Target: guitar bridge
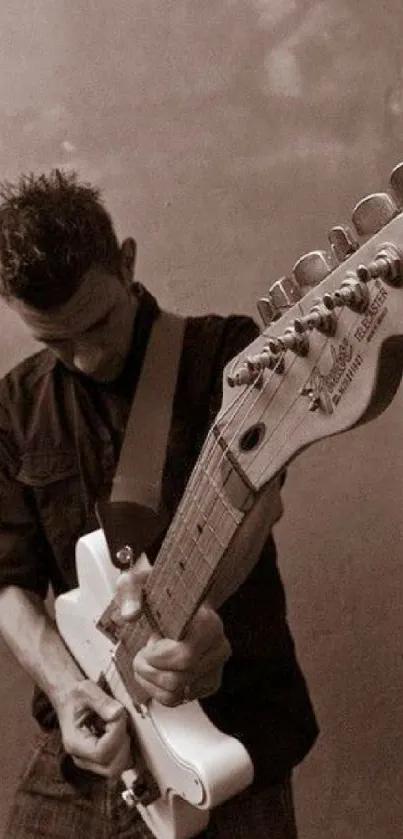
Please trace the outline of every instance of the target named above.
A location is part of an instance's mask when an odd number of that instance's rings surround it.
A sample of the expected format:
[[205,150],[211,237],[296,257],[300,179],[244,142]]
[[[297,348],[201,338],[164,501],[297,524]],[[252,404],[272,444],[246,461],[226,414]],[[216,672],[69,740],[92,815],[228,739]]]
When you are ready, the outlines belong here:
[[120,641],[121,637],[123,623],[120,612],[119,606],[118,606],[113,599],[108,605],[96,624],[96,628],[102,632],[109,640],[116,644]]

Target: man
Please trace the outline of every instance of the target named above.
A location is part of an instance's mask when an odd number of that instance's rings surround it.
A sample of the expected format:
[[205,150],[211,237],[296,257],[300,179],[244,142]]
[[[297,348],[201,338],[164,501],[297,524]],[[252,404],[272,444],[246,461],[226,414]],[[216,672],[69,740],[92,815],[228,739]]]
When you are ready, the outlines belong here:
[[[90,837],[149,837],[136,811],[127,810],[119,794],[119,775],[130,763],[131,744],[124,708],[84,676],[67,650],[43,604],[49,589],[56,595],[76,586],[74,551],[78,537],[97,528],[95,501],[109,496],[130,409],[153,322],[160,313],[155,299],[134,280],[135,242],[129,238],[119,245],[110,219],[95,189],[80,183],[75,175],[54,171],[47,175],[23,177],[16,185],[4,185],[0,210],[0,294],[46,348],[15,367],[0,384],[0,632],[38,687],[33,709],[41,731],[39,742],[18,787],[6,833],[7,839],[25,839],[36,836],[63,839],[84,831]],[[236,536],[228,555],[246,558],[251,571],[223,603],[217,598],[218,615],[207,603],[199,609],[182,641],[157,640],[140,651],[133,662],[135,677],[150,696],[164,704],[174,706],[187,696],[198,697],[216,726],[239,737],[250,751],[255,767],[255,781],[249,790],[214,811],[205,838],[262,837],[293,839],[296,835],[290,788],[291,771],[313,744],[318,730],[286,621],[285,598],[276,563],[275,547],[264,521],[271,521],[263,505],[250,519],[254,527]],[[163,501],[172,517],[221,401],[222,372],[226,362],[256,337],[257,327],[249,318],[208,316],[187,319],[163,482]],[[139,595],[135,573],[122,595],[122,610],[130,620],[130,600]],[[97,735],[82,723],[91,710],[104,722],[103,733]],[[151,563],[158,552],[159,541],[148,551]]]

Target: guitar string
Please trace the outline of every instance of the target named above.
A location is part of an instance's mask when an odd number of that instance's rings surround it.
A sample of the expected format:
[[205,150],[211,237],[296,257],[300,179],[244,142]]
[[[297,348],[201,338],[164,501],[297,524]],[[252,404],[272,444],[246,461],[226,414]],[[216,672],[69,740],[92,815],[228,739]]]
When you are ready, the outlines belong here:
[[[113,683],[118,684],[121,678],[119,674],[113,666],[112,661],[109,670],[110,670],[110,676],[107,672],[106,677],[109,675],[110,682],[111,686]],[[245,388],[245,394],[249,397],[251,390],[250,388]],[[319,356],[321,356],[325,350],[328,342],[326,342]],[[294,400],[291,407],[292,407],[296,400]],[[284,416],[289,412],[287,411],[283,416]],[[283,378],[282,381],[286,381]],[[254,400],[256,405],[256,398],[255,400]],[[270,378],[272,377],[267,377]],[[292,408],[288,409],[289,410]]]
[[[207,465],[203,466],[200,479],[200,466],[203,461],[203,456],[206,450],[204,446],[200,461],[196,464],[194,472],[192,473],[193,481],[190,480],[186,491],[185,502],[188,496],[191,500],[186,509],[186,502],[183,506],[185,507],[185,514],[180,518],[179,525],[179,531],[183,533],[184,530],[191,532],[187,524],[187,520],[193,511],[195,506],[199,507],[197,500],[197,492],[192,494],[191,489],[195,490],[194,484],[200,483],[198,489],[202,492],[206,479],[210,490],[211,486],[215,492],[215,496],[212,501],[213,510],[217,497],[220,498],[221,493],[213,479],[212,473],[209,470],[209,462],[211,466],[216,449],[220,442],[213,436],[213,445],[210,452],[207,443]],[[250,395],[253,390],[251,387],[246,387],[237,400],[226,411],[228,419],[228,426],[234,419],[245,402],[250,401]],[[247,420],[251,412],[262,395],[261,391],[256,394],[251,406],[249,405],[248,410],[238,426],[234,429],[233,440],[229,442],[229,448],[239,432],[243,425]],[[175,527],[170,529],[171,543],[176,543],[176,548],[180,545],[178,532],[175,533]],[[263,390],[267,390],[270,385],[275,373],[271,372],[268,376]],[[194,538],[194,545],[202,557],[207,560],[206,554],[200,547]],[[221,451],[221,456],[216,467],[216,474],[218,474],[218,470],[225,458],[225,453]],[[169,557],[169,550],[172,546],[167,543],[165,552]],[[276,387],[276,392],[281,386],[284,379],[282,376],[277,389]],[[165,563],[161,561],[162,567],[166,569],[166,574],[169,573]],[[161,590],[160,601],[164,596]],[[231,410],[234,404],[234,408],[231,412]],[[175,517],[174,522],[178,519]],[[209,436],[211,441],[211,433]],[[191,560],[191,556],[187,558]],[[162,558],[159,555],[158,559]],[[157,599],[157,606],[159,601]],[[180,512],[178,508],[178,513]],[[212,527],[213,534],[214,532]]]
[[[200,458],[196,464],[186,489],[186,494],[191,493],[192,497],[195,493],[195,483],[206,479],[212,481],[212,476],[208,469],[208,461],[205,469],[201,471],[205,474],[201,474],[199,469],[200,463]],[[243,402],[248,401],[252,388],[247,387],[241,392],[239,401],[237,406],[236,401],[227,407],[227,414],[234,405],[235,411],[234,416],[228,419],[227,427],[235,419],[237,414],[243,406]],[[256,390],[256,402],[249,407],[249,413],[246,413],[243,422],[247,422],[250,414],[253,410],[257,401],[261,398],[262,393],[267,389],[278,374],[275,370],[267,372],[266,381],[262,390]],[[228,449],[230,449],[241,429],[241,424],[234,431],[233,438],[226,444]],[[225,460],[225,452],[224,457],[217,465],[216,474],[218,477],[218,471]],[[213,447],[211,453],[210,462],[215,455],[215,448]],[[275,392],[282,386],[282,377],[280,377],[278,387]],[[262,333],[259,337],[264,339],[266,334]],[[219,441],[216,437],[216,446],[220,445]],[[183,505],[178,506],[178,512]],[[218,418],[225,417],[225,413]]]
[[[211,563],[207,555],[206,547],[203,549],[200,543],[200,539],[196,539],[188,523],[190,515],[195,512],[195,507],[199,518],[200,510],[206,518],[206,513],[199,503],[198,493],[190,493],[190,503],[188,503],[187,511],[188,515],[180,515],[183,511],[178,509],[178,515],[175,520],[175,528],[170,543],[164,543],[163,549],[166,548],[163,555],[162,571],[161,575],[162,579],[168,577],[172,573],[166,560],[173,543],[176,549],[183,553],[180,549],[180,543],[178,537],[178,528],[184,537],[190,538],[192,545],[190,556],[188,554],[188,559],[192,560],[192,555],[197,551],[198,557],[204,561],[201,564],[205,572],[205,566],[211,570]],[[204,468],[198,488],[202,491],[207,480],[210,490],[213,489],[212,504],[213,513],[217,505],[217,501],[222,504],[223,509],[221,513],[222,518],[225,511],[230,513],[234,518],[237,527],[244,517],[243,514],[237,516],[233,516],[233,509],[228,503],[222,492],[221,485],[217,485],[212,472]],[[233,441],[239,433],[240,429],[246,422],[257,401],[261,398],[262,391],[258,391],[255,396],[254,404],[249,406],[249,411],[242,419],[242,423],[234,428]],[[220,542],[212,523],[209,531],[211,531],[210,535],[215,537],[213,541],[215,549]],[[166,598],[163,584],[159,590],[159,597],[156,605],[160,605]],[[225,459],[220,446],[220,452],[221,456],[216,465],[216,476]],[[269,387],[276,373],[272,371],[267,377],[264,389]],[[244,397],[244,401],[249,399],[253,388],[247,388],[243,391]],[[190,563],[193,574],[200,565],[200,561],[197,565]],[[233,529],[229,535],[229,540],[222,547],[227,547],[234,533]],[[184,604],[180,602],[175,604],[181,606],[185,613]],[[275,392],[281,387],[281,380],[280,380]],[[230,439],[228,445],[231,449],[232,442]],[[213,568],[214,572],[217,566],[215,561]],[[200,473],[200,462],[198,465],[198,473]],[[223,555],[221,550],[218,560]],[[208,548],[210,558],[211,547]],[[211,579],[206,582],[211,585]],[[194,600],[193,607],[198,601]],[[211,538],[208,544],[211,545]]]
[[[178,553],[178,545],[180,545],[178,538],[178,534],[174,532],[173,537],[171,532],[171,538],[166,553],[169,559],[170,550],[172,552],[172,543],[176,544],[176,548]],[[162,576],[167,575],[168,571],[168,561],[165,565],[160,553],[159,558],[159,566],[156,570],[156,573],[161,573],[162,568]],[[213,452],[218,450],[221,455],[221,448],[217,450],[217,443],[215,437],[210,434],[209,437],[209,446],[211,446]],[[203,485],[206,481],[206,475],[202,475],[202,480],[199,485],[203,490]],[[234,416],[234,411],[230,405],[229,408],[225,413]],[[207,452],[208,458],[206,459],[211,461],[212,456],[211,452],[207,446]],[[246,397],[240,394],[237,401],[240,402]],[[180,523],[181,527],[181,531],[183,532],[183,521]],[[206,452],[205,446],[203,449],[203,456]],[[161,599],[161,595],[160,593],[159,603]],[[207,478],[209,474],[207,469]],[[164,542],[164,546],[166,546],[166,542]],[[161,594],[162,592],[162,586],[161,588]]]
[[[201,481],[207,481],[210,487],[212,485],[217,494],[216,497],[220,499],[221,494],[220,490],[212,479],[212,475],[208,473],[208,468],[203,467]],[[237,427],[234,433],[232,442],[233,442],[249,415],[256,405],[257,401],[262,398],[262,389],[256,396],[253,406],[249,406],[248,411],[243,418],[239,427]],[[235,416],[239,412],[242,403],[248,400],[252,388],[247,386],[241,395],[243,398],[237,400],[238,404],[235,412]],[[299,397],[299,393],[297,395],[287,410],[285,411],[271,435],[271,438],[284,418],[291,411]],[[197,540],[189,529],[189,534],[191,537],[195,547],[204,560],[208,562],[207,557],[199,546]],[[326,340],[317,358],[316,363],[318,363],[327,349],[328,344],[328,340]],[[303,418],[295,424],[292,434],[304,422],[305,422],[308,411],[307,409]],[[272,374],[268,376],[265,384],[263,390],[267,390],[275,374],[272,371]],[[350,327],[345,337],[349,337],[356,325],[358,318],[358,316]],[[209,460],[206,465],[213,460],[213,456],[216,446],[213,445],[212,451],[209,454]],[[221,463],[219,462],[216,466],[216,474],[218,474],[218,470],[225,459],[225,453],[223,453]],[[280,380],[279,385],[275,393],[280,389],[285,379],[284,373]],[[195,504],[193,499],[188,506],[188,513],[190,514],[192,508]],[[291,363],[287,372],[288,373],[297,360],[296,356]],[[186,526],[186,520],[182,520],[181,523],[182,531]],[[197,463],[195,467],[195,471],[200,467],[200,463]],[[272,402],[275,394],[270,397],[269,404]],[[251,459],[255,460],[259,455],[258,453]],[[228,414],[232,405],[230,405],[226,412]],[[228,426],[233,419],[233,416],[228,422]],[[341,316],[342,312],[339,312],[339,321]],[[263,409],[267,411],[267,406]],[[228,445],[231,447],[231,441]],[[214,508],[214,499],[213,501],[213,510]],[[192,477],[194,477],[194,473],[192,473]],[[215,442],[219,445],[218,441]],[[231,404],[236,405],[236,403]],[[186,490],[187,493],[188,486]]]
[[[250,395],[250,388],[246,388],[239,395],[233,404],[232,402],[220,417],[221,422],[223,415],[226,420],[228,425],[233,421],[237,414],[241,409],[243,403],[247,401]],[[203,471],[201,482],[204,482],[209,479],[208,464],[211,463],[214,454],[220,444],[211,429],[206,439],[205,447],[203,445],[202,455],[206,452],[206,443],[208,455],[207,466]],[[104,672],[105,677],[111,686],[113,681],[116,680],[116,684],[120,682],[120,676],[116,669],[115,663],[112,660],[107,668]],[[190,480],[186,488],[185,492],[191,491],[199,477],[197,473],[198,465],[197,461]],[[208,442],[213,442],[212,451],[208,453]],[[171,535],[171,541],[175,541],[175,534]],[[181,521],[182,530],[185,522]],[[234,433],[234,440],[237,433],[237,429]],[[224,459],[224,453],[222,453],[222,459]],[[191,505],[189,505],[189,513],[191,509]],[[159,553],[157,560],[161,557]],[[169,530],[167,535],[169,538]],[[178,538],[176,533],[176,540]]]
[[[245,402],[252,401],[253,405],[249,405],[248,410],[238,426],[234,430],[233,438],[228,444],[230,448],[233,441],[234,441],[242,426],[246,422],[258,399],[261,398],[261,391],[255,393],[255,399],[250,401],[250,396],[254,394],[253,387],[246,387],[240,394],[237,400],[226,410],[227,418],[231,413],[231,408],[235,405],[237,406],[232,411],[232,415],[228,421],[228,425],[234,420]],[[212,451],[208,452],[207,467],[203,470],[200,482],[200,491],[207,480],[211,485],[212,477],[208,469],[208,465],[212,463],[214,453],[218,452],[221,456],[218,461],[217,472],[221,463],[225,458],[225,454],[220,447],[218,451],[219,442],[210,432],[209,436],[213,443]],[[121,683],[121,677],[113,661],[111,661],[105,673],[105,677],[113,690],[113,686]],[[267,378],[264,389],[268,388],[273,378],[276,374],[272,371]],[[188,505],[188,513],[192,512],[193,502]],[[184,523],[182,520],[181,526],[183,532]],[[200,479],[198,473],[195,480]],[[200,552],[204,557],[204,551]],[[281,388],[282,379],[279,384]],[[198,463],[195,468],[197,471]],[[216,485],[213,485],[216,491]],[[191,480],[188,485],[192,484]],[[172,541],[175,541],[175,537]]]
[[[299,397],[299,393],[292,402],[287,410],[283,413],[274,429],[271,430],[269,441],[273,437],[278,428],[286,416],[293,408]],[[329,341],[327,338],[315,359],[316,365],[321,360],[328,346]],[[195,543],[195,547],[205,562],[209,565],[207,557],[197,541],[193,537],[192,541]],[[292,435],[306,420],[308,412],[306,409],[304,415],[301,419],[297,421],[292,429]],[[356,326],[358,319],[358,314],[349,327],[345,334],[346,338],[350,337],[351,333]],[[335,313],[339,324],[344,310]],[[279,453],[285,449],[285,443],[281,448],[277,447],[276,452],[277,458]],[[261,452],[257,452],[256,455],[251,457],[252,463],[257,457],[261,456]],[[298,357],[295,357],[288,371],[291,369],[293,363],[296,363]],[[282,377],[281,384],[286,381],[285,376]],[[264,411],[267,411],[267,405],[264,405]],[[273,394],[270,401],[273,401],[275,394]],[[310,372],[306,380],[309,380]],[[348,313],[351,314],[351,309]],[[266,439],[266,446],[268,441]],[[262,471],[260,475],[264,473]],[[197,498],[195,503],[197,504]]]
[[[114,679],[116,679],[118,684],[120,677],[116,670],[115,664],[112,660],[104,672],[105,677],[111,686]],[[207,436],[205,445],[203,447],[202,456],[208,446],[209,442],[213,441],[213,452],[215,447],[219,445],[219,444],[211,430]],[[197,462],[190,480],[186,488],[185,492],[191,491],[192,488],[197,480],[197,475],[195,474],[197,467]],[[235,403],[231,403],[223,414],[226,419],[233,409]],[[247,396],[246,393],[241,393],[235,402],[241,403],[246,400]],[[212,453],[209,451],[210,461],[212,457]],[[166,538],[169,538],[170,527]],[[201,477],[205,480],[205,474]],[[136,632],[136,626],[132,627]],[[238,405],[238,410],[241,408]],[[228,421],[232,421],[233,417],[232,418]]]
[[[228,463],[228,459],[213,431],[211,431],[207,439],[207,444],[196,464],[190,480],[186,488],[185,493],[169,531],[162,549],[164,558],[169,553],[172,543],[179,543],[181,535],[190,537],[196,550],[200,550],[199,543],[189,526],[189,520],[196,510],[199,519],[201,514],[208,526],[211,509],[218,500],[226,511],[239,523],[239,517],[234,514],[233,508],[228,502],[222,490],[222,485],[217,483],[219,471],[224,463]],[[250,390],[246,389],[241,394],[230,417],[231,405],[226,413],[228,418],[227,427],[235,420],[244,403],[250,398]],[[248,418],[248,412],[239,425],[235,427],[233,438],[228,444],[230,449],[241,428]],[[203,495],[203,505],[199,503],[199,495]],[[217,462],[215,457],[218,451],[220,455]],[[220,434],[225,433],[225,427]],[[253,407],[249,407],[249,414]],[[207,492],[205,488],[207,483]]]

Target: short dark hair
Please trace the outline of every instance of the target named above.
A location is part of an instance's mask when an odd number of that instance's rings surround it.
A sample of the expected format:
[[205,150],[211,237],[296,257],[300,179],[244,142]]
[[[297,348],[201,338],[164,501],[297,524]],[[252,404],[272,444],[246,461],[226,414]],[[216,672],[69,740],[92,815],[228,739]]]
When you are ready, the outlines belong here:
[[7,182],[0,184],[0,294],[5,300],[18,299],[39,309],[48,309],[66,302],[78,287],[82,275],[96,264],[116,271],[119,266],[119,245],[110,216],[100,198],[99,190],[88,184],[79,182],[77,173],[54,169],[49,174],[33,175],[24,175],[14,184]]

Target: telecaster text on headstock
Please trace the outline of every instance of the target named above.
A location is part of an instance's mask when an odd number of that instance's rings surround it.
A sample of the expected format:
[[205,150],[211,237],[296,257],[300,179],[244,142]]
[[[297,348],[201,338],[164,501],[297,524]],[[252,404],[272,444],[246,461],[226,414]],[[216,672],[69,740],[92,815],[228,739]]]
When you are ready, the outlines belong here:
[[385,316],[387,311],[384,305],[388,295],[387,289],[379,280],[375,280],[375,284],[378,289],[377,293],[369,305],[357,328],[354,332],[354,338],[361,343],[365,338],[368,342],[373,337],[377,328]]

